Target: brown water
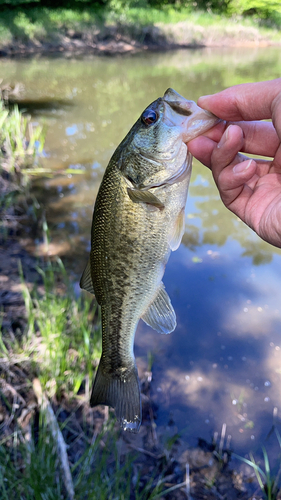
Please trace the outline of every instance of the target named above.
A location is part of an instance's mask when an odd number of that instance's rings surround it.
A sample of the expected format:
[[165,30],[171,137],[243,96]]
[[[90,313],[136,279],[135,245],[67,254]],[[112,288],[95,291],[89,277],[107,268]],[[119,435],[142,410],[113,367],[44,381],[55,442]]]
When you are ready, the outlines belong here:
[[[210,440],[215,430],[220,433],[223,423],[227,425],[226,434],[231,436],[234,449],[242,453],[260,447],[271,427],[274,407],[281,408],[281,292],[281,252],[262,241],[247,227],[223,207],[208,170],[195,161],[186,210],[186,230],[180,250],[172,254],[166,270],[164,281],[176,311],[179,327],[169,336],[161,336],[140,321],[136,337],[135,352],[139,365],[147,363],[147,354],[151,353],[153,360],[152,396],[158,407],[157,425],[164,426],[174,421],[174,429],[182,431],[188,443],[195,444],[197,436]],[[115,148],[145,107],[171,86],[187,98],[195,100],[201,95],[218,91],[233,84],[279,77],[281,70],[281,53],[279,48],[240,49],[209,49],[106,58],[89,57],[65,59],[0,60],[0,77],[9,82],[20,82],[26,86],[21,96],[21,106],[29,110],[35,118],[44,116],[48,129],[43,166],[57,172],[54,178],[39,178],[34,184],[35,195],[44,203],[52,240],[49,251],[64,257],[67,268],[78,288],[78,280],[87,260],[92,212],[96,194],[105,168]],[[78,174],[62,175],[60,170],[73,168]]]

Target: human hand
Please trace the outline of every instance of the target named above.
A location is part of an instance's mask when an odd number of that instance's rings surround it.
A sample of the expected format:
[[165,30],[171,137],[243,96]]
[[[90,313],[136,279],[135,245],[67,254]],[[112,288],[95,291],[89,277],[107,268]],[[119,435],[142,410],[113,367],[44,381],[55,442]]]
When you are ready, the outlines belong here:
[[[226,206],[257,233],[261,238],[277,247],[281,247],[281,78],[272,81],[244,84],[229,88],[217,94],[199,98],[198,105],[210,111],[225,121],[221,123],[203,135],[191,140],[188,144],[189,151],[200,161],[211,169],[223,202]],[[242,153],[271,157],[274,159],[250,159]],[[272,119],[272,122],[256,121],[256,120]]]

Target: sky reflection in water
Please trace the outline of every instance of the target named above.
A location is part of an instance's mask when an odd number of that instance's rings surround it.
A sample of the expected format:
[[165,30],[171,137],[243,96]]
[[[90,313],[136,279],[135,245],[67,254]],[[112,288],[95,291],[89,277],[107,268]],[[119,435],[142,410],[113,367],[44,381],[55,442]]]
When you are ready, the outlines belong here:
[[[178,327],[170,336],[161,335],[140,322],[136,336],[135,351],[139,365],[145,365],[148,351],[153,355],[153,373],[152,396],[159,408],[157,424],[165,426],[170,419],[191,444],[195,444],[197,436],[210,440],[214,431],[220,432],[223,423],[227,423],[227,434],[231,434],[235,451],[245,452],[258,445],[271,429],[273,407],[281,408],[281,353],[280,308],[281,252],[269,246],[223,207],[209,171],[195,161],[186,211],[186,232],[179,250],[172,254],[166,270],[164,281],[177,314]],[[171,86],[187,98],[195,100],[201,95],[218,91],[230,85],[280,76],[281,54],[278,48],[261,49],[209,49],[117,58],[47,59],[11,61],[0,60],[0,71],[7,81],[24,83],[25,91],[21,97],[21,106],[30,110],[34,116],[44,117],[48,125],[45,165],[57,172],[67,168],[76,169],[78,173],[37,180],[34,185],[34,193],[45,205],[52,238],[50,249],[66,258],[66,266],[78,282],[87,259],[93,205],[104,170],[114,150],[145,107]]]

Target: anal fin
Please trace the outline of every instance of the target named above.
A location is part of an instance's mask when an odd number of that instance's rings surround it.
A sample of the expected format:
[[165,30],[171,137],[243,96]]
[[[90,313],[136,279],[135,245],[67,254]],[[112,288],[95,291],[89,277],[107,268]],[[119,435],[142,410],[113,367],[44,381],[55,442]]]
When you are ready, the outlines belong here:
[[176,327],[176,315],[167,292],[166,293],[164,285],[162,281],[155,297],[153,301],[145,312],[142,316],[142,320],[147,324],[157,331],[161,333],[171,333]]

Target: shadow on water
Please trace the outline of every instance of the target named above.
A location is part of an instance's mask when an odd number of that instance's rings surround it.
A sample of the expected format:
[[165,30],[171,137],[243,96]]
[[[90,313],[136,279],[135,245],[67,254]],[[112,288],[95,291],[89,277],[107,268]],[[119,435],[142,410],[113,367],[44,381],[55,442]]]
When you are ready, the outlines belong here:
[[61,99],[41,99],[33,100],[29,99],[13,98],[9,98],[9,107],[12,108],[16,105],[20,111],[26,112],[34,116],[39,115],[42,117],[47,112],[51,112],[54,110],[63,110],[69,107],[73,106],[73,102],[67,100]]

